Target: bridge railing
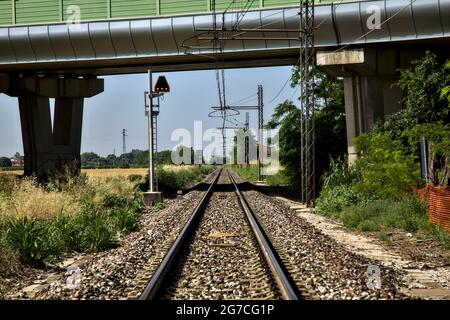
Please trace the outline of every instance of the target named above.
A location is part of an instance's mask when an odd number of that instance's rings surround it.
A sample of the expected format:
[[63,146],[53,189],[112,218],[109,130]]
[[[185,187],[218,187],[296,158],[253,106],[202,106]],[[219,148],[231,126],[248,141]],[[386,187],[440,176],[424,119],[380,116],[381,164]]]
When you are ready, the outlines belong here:
[[[25,25],[48,23],[101,20],[158,16],[186,14],[193,13],[204,13],[211,12],[212,8],[212,0],[0,0],[0,26]],[[294,6],[299,4],[299,0],[250,0],[250,2],[243,0],[216,0],[216,11],[222,11],[228,8],[231,10],[240,10],[246,3],[251,9]],[[338,0],[317,0],[317,3],[323,3],[338,2]]]

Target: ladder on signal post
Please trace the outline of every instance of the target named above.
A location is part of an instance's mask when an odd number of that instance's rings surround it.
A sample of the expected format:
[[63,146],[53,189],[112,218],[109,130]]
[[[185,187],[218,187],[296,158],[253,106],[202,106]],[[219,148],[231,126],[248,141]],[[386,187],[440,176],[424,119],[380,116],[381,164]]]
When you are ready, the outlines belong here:
[[[155,169],[157,166],[157,159],[158,161],[157,155],[158,149],[157,118],[160,112],[160,94],[153,94],[153,97],[149,97],[148,91],[144,92],[145,106],[145,113],[146,117],[151,116],[152,133],[152,142],[153,147],[151,151],[148,151],[153,153],[153,182],[154,190],[158,192],[158,183],[157,174]],[[151,103],[146,99],[152,99],[157,97],[157,103]],[[152,105],[152,111],[150,112],[150,105]]]
[[[159,103],[158,106],[154,106],[152,113],[152,122],[153,142],[153,164],[154,168],[158,167],[157,166],[158,158],[157,151],[158,153],[157,141],[158,143],[157,134],[157,116],[159,113]],[[158,191],[158,183],[157,174],[156,170],[154,170],[154,186],[156,191]],[[157,107],[157,111],[155,110]]]
[[157,103],[153,105],[152,112],[151,110],[152,122],[152,130],[153,148],[152,153],[153,151],[153,161],[154,175],[154,179],[153,179],[155,191],[158,191],[158,184],[157,173],[155,169],[157,167],[158,159],[157,153],[158,151],[158,146],[157,141],[158,143],[157,118],[158,114],[159,116],[160,108],[160,97],[158,93],[157,95]]

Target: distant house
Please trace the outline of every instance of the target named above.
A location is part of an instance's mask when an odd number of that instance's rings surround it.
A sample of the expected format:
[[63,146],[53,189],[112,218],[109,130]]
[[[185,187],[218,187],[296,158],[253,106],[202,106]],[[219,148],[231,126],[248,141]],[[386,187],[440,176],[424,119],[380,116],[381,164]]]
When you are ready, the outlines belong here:
[[13,167],[23,167],[24,165],[24,160],[23,156],[20,156],[20,154],[16,154],[15,156],[10,159]]

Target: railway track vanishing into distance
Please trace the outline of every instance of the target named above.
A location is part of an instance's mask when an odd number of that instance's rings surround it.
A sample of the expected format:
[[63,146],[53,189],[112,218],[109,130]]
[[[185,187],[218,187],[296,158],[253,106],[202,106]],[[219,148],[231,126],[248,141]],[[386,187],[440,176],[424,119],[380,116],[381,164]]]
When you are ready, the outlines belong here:
[[235,180],[227,169],[220,169],[195,208],[191,216],[173,243],[156,269],[139,298],[140,300],[167,299],[274,299],[296,300],[301,299],[302,295],[288,273],[285,266],[272,245]]

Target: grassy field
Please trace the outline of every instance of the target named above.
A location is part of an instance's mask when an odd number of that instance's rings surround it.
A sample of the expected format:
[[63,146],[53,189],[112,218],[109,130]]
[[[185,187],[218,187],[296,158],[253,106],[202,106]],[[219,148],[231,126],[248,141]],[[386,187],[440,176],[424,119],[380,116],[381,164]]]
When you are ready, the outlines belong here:
[[[74,177],[67,173],[52,179],[46,184],[40,184],[32,177],[20,177],[21,172],[0,173],[0,292],[2,285],[1,277],[15,271],[14,263],[23,263],[42,267],[48,262],[59,259],[65,252],[99,252],[118,245],[121,237],[139,228],[139,215],[143,208],[141,186],[146,185],[147,169],[96,169],[82,170],[82,175]],[[213,166],[185,166],[181,167],[168,166],[157,169],[161,185],[175,189],[184,187],[193,181],[198,181],[213,170]]]
[[[122,177],[127,177],[135,175],[139,175],[143,176],[148,174],[148,169],[146,168],[101,168],[97,169],[82,169],[81,172],[86,174],[89,178],[99,178]],[[161,168],[166,171],[171,171],[176,172],[189,170],[197,166],[183,166],[169,165],[165,165]],[[4,170],[0,170],[0,174],[7,175],[23,175],[23,170],[12,170],[8,171]]]

